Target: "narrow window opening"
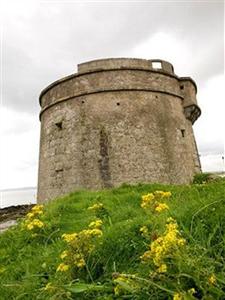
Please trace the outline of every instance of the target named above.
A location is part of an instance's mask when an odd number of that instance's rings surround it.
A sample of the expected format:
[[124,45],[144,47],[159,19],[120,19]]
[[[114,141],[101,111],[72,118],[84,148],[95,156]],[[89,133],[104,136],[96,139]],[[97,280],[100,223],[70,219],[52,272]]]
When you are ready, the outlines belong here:
[[158,97],[156,94],[155,98],[159,98]]
[[184,85],[181,85],[180,88],[182,91],[184,89]]
[[182,138],[183,137],[185,137],[185,129],[181,129]]
[[117,106],[121,105],[119,104],[121,103],[117,102]]
[[162,63],[160,62],[152,62],[152,68],[155,69],[162,69]]
[[83,101],[82,99],[82,104],[85,103],[84,99]]
[[62,128],[62,121],[58,122],[54,124],[58,127],[57,128],[61,130]]

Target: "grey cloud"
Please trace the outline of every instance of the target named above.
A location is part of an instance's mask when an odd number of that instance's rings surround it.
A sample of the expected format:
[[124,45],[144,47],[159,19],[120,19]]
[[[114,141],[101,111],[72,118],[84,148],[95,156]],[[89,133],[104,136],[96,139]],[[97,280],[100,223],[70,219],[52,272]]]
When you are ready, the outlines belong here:
[[223,71],[223,2],[188,2],[182,3],[172,2],[112,3],[97,3],[73,4],[41,4],[33,15],[15,18],[11,23],[5,22],[6,30],[3,47],[3,101],[6,106],[22,111],[35,113],[39,112],[38,97],[41,90],[52,81],[76,71],[76,65],[81,62],[102,57],[117,57],[124,53],[129,56],[133,48],[158,31],[165,31],[174,33],[178,39],[186,39],[195,58],[190,64],[197,64],[192,66],[195,78],[200,81]]

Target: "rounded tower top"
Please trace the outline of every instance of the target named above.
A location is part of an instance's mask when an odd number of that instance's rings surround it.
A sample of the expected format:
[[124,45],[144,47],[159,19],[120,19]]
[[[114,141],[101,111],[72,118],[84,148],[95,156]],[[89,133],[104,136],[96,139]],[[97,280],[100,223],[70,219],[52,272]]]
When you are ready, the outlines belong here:
[[121,69],[132,69],[151,70],[155,70],[165,72],[172,74],[174,74],[174,69],[172,64],[166,61],[159,59],[152,59],[152,60],[133,58],[109,58],[105,59],[100,59],[89,61],[84,63],[78,64],[78,74],[83,73],[106,70]]

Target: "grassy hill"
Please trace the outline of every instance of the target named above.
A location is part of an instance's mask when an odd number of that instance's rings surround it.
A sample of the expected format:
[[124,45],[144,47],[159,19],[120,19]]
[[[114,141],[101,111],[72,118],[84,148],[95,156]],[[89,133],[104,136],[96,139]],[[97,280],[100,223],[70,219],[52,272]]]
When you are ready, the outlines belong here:
[[42,206],[35,206],[32,211],[13,228],[0,235],[0,299],[114,299],[172,299],[176,300],[187,299],[225,299],[225,181],[222,179],[211,183],[182,186],[140,184],[135,186],[124,185],[116,189],[95,192],[85,191],[76,192]]

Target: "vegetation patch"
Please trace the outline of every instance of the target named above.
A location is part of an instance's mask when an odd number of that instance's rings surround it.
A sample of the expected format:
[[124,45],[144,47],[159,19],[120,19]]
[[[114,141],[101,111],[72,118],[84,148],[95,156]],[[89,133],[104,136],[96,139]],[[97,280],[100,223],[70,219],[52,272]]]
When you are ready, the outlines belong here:
[[141,300],[154,299],[171,299],[175,300],[202,299],[225,299],[225,213],[225,179],[214,182],[207,182],[184,186],[161,185],[155,184],[150,185],[142,184],[134,186],[124,185],[116,189],[104,190],[99,192],[81,191],[73,193],[44,205],[35,205],[18,224],[0,235],[0,275],[1,279],[0,292],[0,299],[37,299],[41,300],[48,299],[137,299]]

